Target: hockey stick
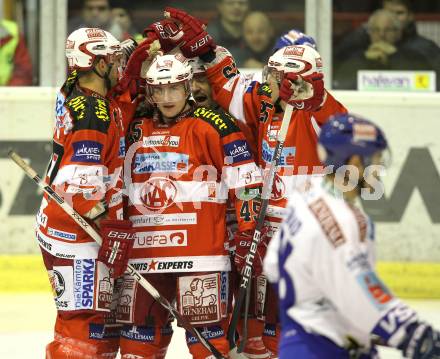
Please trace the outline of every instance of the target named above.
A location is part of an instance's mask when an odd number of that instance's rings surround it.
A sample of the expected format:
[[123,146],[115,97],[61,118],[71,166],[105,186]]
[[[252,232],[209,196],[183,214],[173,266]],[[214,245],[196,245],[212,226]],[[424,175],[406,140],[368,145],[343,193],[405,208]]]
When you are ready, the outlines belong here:
[[[239,289],[228,330],[227,337],[229,342],[230,350],[236,349],[235,334],[241,312],[241,308],[242,306],[251,283],[252,268],[258,245],[261,237],[261,231],[263,227],[271,192],[276,168],[280,158],[289,126],[293,108],[291,105],[287,104],[282,121],[281,127],[278,133],[276,145],[269,167],[269,171],[264,180],[262,192],[262,198],[260,210],[258,214],[256,226],[250,248],[246,257],[246,261],[241,274],[242,276]],[[239,347],[244,348],[244,344]]]
[[[59,194],[40,178],[36,171],[32,168],[15,152],[11,150],[8,155],[26,174],[30,178],[64,210],[86,233],[100,245],[102,244],[102,240],[98,232],[79,214],[67,203],[63,199]],[[226,359],[210,342],[205,339],[191,323],[181,316],[179,312],[171,305],[167,299],[160,295],[160,294],[130,263],[127,268],[126,273],[130,274],[150,295],[166,309],[170,312],[180,325],[186,330],[195,336],[203,346],[207,349],[218,359]]]

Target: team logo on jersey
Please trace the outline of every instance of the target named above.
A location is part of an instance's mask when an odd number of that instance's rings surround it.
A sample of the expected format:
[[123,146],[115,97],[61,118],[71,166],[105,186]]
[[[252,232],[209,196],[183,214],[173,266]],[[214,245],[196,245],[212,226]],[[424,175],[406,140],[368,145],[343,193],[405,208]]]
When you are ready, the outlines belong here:
[[137,237],[134,244],[133,248],[140,248],[163,247],[174,247],[187,246],[187,230],[168,230],[166,231],[140,232],[137,233]]
[[85,140],[84,141],[80,141],[72,143],[73,149],[73,154],[71,158],[71,162],[81,162],[96,163],[100,163],[101,158],[101,154],[103,146],[101,143],[93,141]]
[[231,142],[224,145],[224,152],[228,159],[227,163],[231,164],[240,162],[245,161],[251,159],[251,154],[250,154],[247,142],[243,140],[238,140]]
[[160,153],[144,153],[136,154],[135,159],[135,166],[134,173],[138,174],[145,173],[187,173],[189,166],[189,155],[185,154],[178,153],[172,152],[164,152]]
[[174,201],[177,195],[177,189],[173,182],[170,179],[162,177],[154,177],[146,181],[142,189],[140,194],[142,203],[149,209],[154,210],[161,210],[166,208],[174,204]]
[[143,137],[143,147],[159,147],[163,146],[174,147],[179,147],[180,141],[180,136],[162,135],[157,135],[153,136]]
[[178,280],[178,307],[181,314],[185,317],[193,324],[201,324],[215,322],[219,321],[221,317],[221,312],[219,296],[220,294],[220,275],[217,273],[214,274],[210,274],[198,276],[190,276],[180,277]]

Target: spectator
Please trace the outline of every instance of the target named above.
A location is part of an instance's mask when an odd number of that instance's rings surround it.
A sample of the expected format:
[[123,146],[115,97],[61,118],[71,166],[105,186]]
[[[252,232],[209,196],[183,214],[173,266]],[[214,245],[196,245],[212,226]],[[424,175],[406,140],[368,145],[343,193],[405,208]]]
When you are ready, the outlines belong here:
[[243,36],[245,45],[243,62],[237,59],[237,65],[241,67],[256,68],[263,68],[272,52],[272,48],[274,40],[274,28],[272,23],[268,16],[262,12],[258,11],[255,11],[248,14],[243,21]]
[[[395,14],[402,25],[403,30],[399,45],[400,47],[404,47],[422,54],[430,65],[430,68],[439,71],[440,61],[440,48],[432,41],[418,34],[412,10],[412,4],[411,0],[383,0],[383,8]],[[366,24],[364,24],[345,38],[335,47],[334,58],[336,64],[345,60],[348,53],[365,48],[371,43]]]
[[26,46],[24,36],[20,34],[18,26],[16,22],[4,19],[0,19],[0,86],[28,86],[32,85],[32,66],[30,56]]
[[142,34],[137,31],[133,25],[132,20],[130,13],[128,9],[123,7],[112,7],[112,15],[114,22],[118,24],[121,29],[123,34],[122,36],[124,40],[130,38],[134,38],[138,43],[143,40]]
[[81,16],[73,19],[69,23],[69,32],[71,32],[82,27],[97,27],[109,32],[119,40],[123,40],[123,32],[119,24],[113,21],[110,4],[108,0],[83,0],[83,4],[81,12]]
[[346,54],[346,60],[336,67],[334,75],[334,88],[343,89],[356,89],[357,75],[357,70],[429,70],[430,66],[427,62],[422,54],[413,50],[405,48],[399,45],[402,35],[402,24],[395,15],[387,10],[381,9],[374,12],[370,17],[368,21],[367,28],[369,39],[369,45],[365,48],[353,52],[351,51]]
[[228,49],[236,59],[243,56],[243,48],[244,46],[242,36],[242,27],[244,18],[249,9],[249,0],[219,0],[217,4],[217,9],[219,13],[219,17],[208,25],[208,31],[218,44]]

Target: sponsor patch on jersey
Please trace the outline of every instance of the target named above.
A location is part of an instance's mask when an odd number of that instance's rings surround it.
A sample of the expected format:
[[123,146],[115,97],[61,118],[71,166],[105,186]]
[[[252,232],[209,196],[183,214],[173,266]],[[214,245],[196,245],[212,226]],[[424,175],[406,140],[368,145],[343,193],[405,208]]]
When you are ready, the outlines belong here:
[[118,322],[125,323],[133,323],[133,318],[134,314],[133,310],[134,300],[136,293],[137,287],[137,283],[133,277],[129,276],[125,276],[121,283],[120,294],[118,304],[116,308],[116,317]]
[[97,310],[110,310],[112,305],[113,300],[114,286],[114,280],[110,278],[109,269],[105,264],[99,261],[96,261],[97,269],[97,279],[96,277],[97,286],[96,287],[97,295],[95,295],[97,299],[95,305]]
[[71,294],[72,278],[72,266],[54,266],[53,269],[48,271],[50,283],[51,285],[55,303],[57,310],[73,310],[73,298]]
[[221,319],[220,296],[220,273],[212,273],[210,274],[178,277],[177,296],[177,306],[180,314],[193,324],[204,324],[217,322]]
[[121,330],[121,336],[130,340],[142,342],[154,342],[155,338],[155,327],[148,327],[138,326],[124,325],[122,329]]
[[[218,338],[225,335],[224,330],[219,326],[214,326],[210,327],[204,327],[202,332],[201,330],[200,334],[206,339],[209,340]],[[186,332],[186,340],[188,345],[190,345],[194,344],[198,342],[198,340],[195,336],[188,332]]]
[[220,304],[221,314],[222,318],[226,318],[228,315],[228,309],[229,287],[229,276],[228,272],[221,272],[220,275]]
[[89,339],[96,339],[100,340],[103,339],[118,338],[119,336],[119,328],[118,326],[112,327],[108,325],[92,323],[89,323]]
[[192,225],[197,224],[197,213],[176,213],[174,214],[151,214],[132,216],[131,215],[130,220],[133,224],[133,227],[163,226],[172,225]]
[[250,153],[248,143],[244,140],[237,140],[232,142],[231,142],[224,145],[224,151],[226,158],[226,163],[230,164],[234,164],[239,162],[246,161],[250,160],[252,157]]
[[164,146],[171,147],[179,147],[180,141],[180,136],[162,135],[155,135],[153,136],[143,137],[143,147],[160,147]]
[[55,229],[50,227],[47,228],[47,232],[50,236],[64,240],[75,241],[77,236],[75,233],[72,233]]
[[187,230],[168,230],[166,231],[138,232],[133,248],[140,248],[163,247],[176,247],[187,246]]
[[354,215],[355,218],[358,226],[359,232],[360,241],[363,242],[366,240],[367,231],[368,225],[366,216],[360,209],[355,206],[348,204],[349,207]]
[[71,158],[71,162],[81,162],[96,163],[100,163],[101,159],[101,154],[103,146],[100,142],[85,140],[84,141],[80,141],[72,143],[73,149],[73,154]]
[[358,282],[373,304],[381,311],[393,298],[393,296],[389,290],[381,280],[377,276],[375,272],[371,271],[360,273],[356,278]]
[[191,114],[195,117],[200,118],[207,122],[217,130],[221,138],[235,132],[239,131],[239,130],[232,116],[231,116],[225,112],[221,111],[216,111],[203,107],[199,107]]
[[336,248],[346,242],[346,239],[339,225],[330,208],[322,198],[319,198],[313,202],[309,204],[309,208],[316,218],[321,227],[322,230],[332,245],[332,246]]
[[156,258],[145,260],[131,260],[130,263],[136,270],[142,273],[155,272],[181,272],[190,271],[194,266],[193,260],[182,260],[183,256],[182,258],[171,259],[161,258]]
[[136,154],[135,159],[135,167],[134,172],[135,174],[150,173],[187,173],[189,165],[189,155],[180,153],[168,152],[162,153],[144,153]]
[[255,300],[256,306],[256,315],[258,319],[264,321],[265,319],[265,305],[266,301],[267,285],[267,279],[263,276],[262,275],[257,277],[256,282]]
[[[279,166],[284,167],[293,167],[294,165],[295,156],[296,152],[296,147],[283,147],[279,161]],[[272,159],[275,149],[270,146],[266,140],[262,140],[262,158],[266,163],[270,163]]]
[[73,262],[73,267],[74,283],[73,287],[74,292],[75,308],[76,310],[83,309],[93,309],[94,300],[94,296],[95,268],[95,260],[91,259],[75,259]]
[[272,337],[276,337],[276,325],[274,324],[266,324],[264,328],[263,335],[266,336]]
[[119,143],[119,147],[118,156],[119,158],[123,158],[125,156],[126,150],[125,137],[121,137]]

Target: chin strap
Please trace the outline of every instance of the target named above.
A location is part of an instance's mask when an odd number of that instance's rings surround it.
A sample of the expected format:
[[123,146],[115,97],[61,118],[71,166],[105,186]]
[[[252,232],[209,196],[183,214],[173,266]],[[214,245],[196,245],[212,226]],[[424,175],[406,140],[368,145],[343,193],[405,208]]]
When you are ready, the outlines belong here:
[[108,66],[108,70],[102,75],[97,72],[96,67],[93,67],[93,72],[98,76],[103,79],[104,79],[106,88],[108,92],[111,88],[111,81],[109,77],[109,75],[112,69],[113,65],[113,63],[109,63]]

